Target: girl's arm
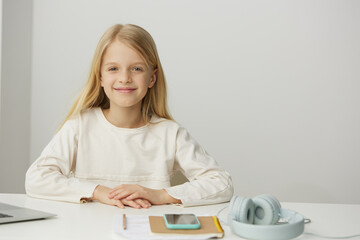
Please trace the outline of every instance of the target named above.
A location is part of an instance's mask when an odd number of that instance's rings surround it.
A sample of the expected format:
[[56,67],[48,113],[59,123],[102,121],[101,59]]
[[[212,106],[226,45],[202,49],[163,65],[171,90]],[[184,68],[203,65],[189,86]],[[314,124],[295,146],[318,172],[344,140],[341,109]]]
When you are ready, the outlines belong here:
[[123,200],[113,199],[109,199],[108,196],[111,189],[105,186],[101,186],[97,184],[83,181],[72,176],[75,167],[78,142],[77,120],[71,120],[66,122],[61,129],[46,147],[39,158],[31,165],[26,174],[26,181],[25,186],[27,194],[32,197],[71,202],[78,203],[91,200],[96,200],[105,204],[117,206],[123,209],[125,205],[137,208],[147,208],[152,205],[145,199]]
[[86,182],[73,177],[72,173],[75,167],[77,146],[77,120],[68,120],[45,148],[38,159],[31,165],[26,174],[25,188],[28,195],[33,197],[72,202],[80,202],[82,199],[91,198],[95,189],[97,184]]
[[181,200],[184,206],[192,206],[218,203],[230,201],[233,194],[233,186],[231,178],[228,172],[221,168],[217,163],[197,142],[188,132],[185,128],[180,127],[178,130],[176,140],[176,158],[175,169],[179,169],[190,181],[180,185],[167,188],[166,191],[173,197]]
[[207,154],[203,148],[195,141],[185,129],[180,127],[178,130],[176,138],[176,158],[175,169],[180,169],[183,173],[190,181],[181,185],[170,187],[166,189],[158,190],[146,188],[138,185],[121,185],[113,189],[109,194],[109,198],[114,199],[126,199],[130,200],[138,198],[145,198],[153,204],[181,203],[185,206],[190,206],[219,203],[229,201],[233,194],[233,187],[231,178],[228,172],[221,168],[213,158]]

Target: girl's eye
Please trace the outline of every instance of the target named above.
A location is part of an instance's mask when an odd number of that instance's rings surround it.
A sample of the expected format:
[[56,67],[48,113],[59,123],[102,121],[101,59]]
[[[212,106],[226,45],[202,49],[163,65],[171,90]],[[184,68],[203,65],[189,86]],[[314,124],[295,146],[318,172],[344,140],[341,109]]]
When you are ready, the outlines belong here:
[[118,69],[116,67],[112,67],[107,70],[111,71],[116,71]]
[[133,71],[142,71],[142,68],[138,67],[135,67],[134,66]]

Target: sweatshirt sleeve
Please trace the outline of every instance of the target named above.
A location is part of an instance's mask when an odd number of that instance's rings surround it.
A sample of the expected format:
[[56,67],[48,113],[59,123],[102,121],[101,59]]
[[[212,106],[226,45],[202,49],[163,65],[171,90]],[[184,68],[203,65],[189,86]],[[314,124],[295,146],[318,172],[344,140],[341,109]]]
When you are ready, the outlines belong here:
[[25,186],[26,192],[29,196],[46,199],[80,203],[82,198],[91,198],[94,190],[96,188],[97,184],[87,182],[73,177],[72,174],[76,164],[77,143],[78,143],[77,119],[67,121],[59,131],[45,148],[38,159],[31,165],[26,174]]
[[175,168],[178,168],[190,181],[180,185],[167,188],[166,191],[173,197],[181,200],[184,206],[191,206],[220,203],[229,201],[233,194],[233,187],[231,178],[228,172],[221,168],[219,166],[215,160],[198,144],[194,138],[192,138],[186,129],[180,127],[177,134],[176,141],[176,157]]

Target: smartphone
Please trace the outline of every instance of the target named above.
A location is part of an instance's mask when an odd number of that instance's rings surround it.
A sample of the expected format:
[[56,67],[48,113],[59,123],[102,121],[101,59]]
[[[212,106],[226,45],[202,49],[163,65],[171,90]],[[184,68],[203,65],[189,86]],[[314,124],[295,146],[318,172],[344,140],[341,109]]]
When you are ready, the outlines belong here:
[[195,214],[164,214],[164,220],[167,228],[170,229],[199,229],[200,227],[200,223]]

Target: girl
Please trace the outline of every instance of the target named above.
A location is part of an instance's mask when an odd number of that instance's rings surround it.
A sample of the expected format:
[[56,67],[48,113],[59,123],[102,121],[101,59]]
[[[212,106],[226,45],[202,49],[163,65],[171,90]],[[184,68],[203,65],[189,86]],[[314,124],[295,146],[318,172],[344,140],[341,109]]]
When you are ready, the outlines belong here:
[[[138,208],[147,208],[155,204],[181,203],[185,206],[219,203],[229,201],[233,193],[232,181],[228,173],[219,167],[215,160],[207,154],[201,146],[190,136],[188,132],[171,118],[167,107],[165,78],[155,44],[150,34],[139,26],[118,24],[113,26],[105,32],[99,42],[94,55],[88,81],[56,135],[46,147],[39,158],[31,165],[26,175],[26,191],[29,196],[71,202],[84,202],[93,200],[123,208],[127,206]],[[190,181],[178,186],[170,186],[170,176],[179,169]]]

